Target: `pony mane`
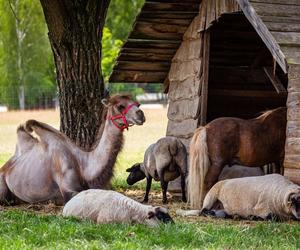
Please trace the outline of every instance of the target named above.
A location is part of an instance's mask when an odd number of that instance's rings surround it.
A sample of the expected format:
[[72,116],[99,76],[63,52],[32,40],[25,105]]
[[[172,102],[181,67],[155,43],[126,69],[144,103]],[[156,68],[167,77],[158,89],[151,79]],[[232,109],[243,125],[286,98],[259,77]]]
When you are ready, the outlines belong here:
[[271,115],[275,113],[280,114],[286,114],[286,107],[281,107],[274,109],[265,111],[260,113],[262,114],[258,117],[256,118],[258,119],[266,120],[264,119],[266,119]]

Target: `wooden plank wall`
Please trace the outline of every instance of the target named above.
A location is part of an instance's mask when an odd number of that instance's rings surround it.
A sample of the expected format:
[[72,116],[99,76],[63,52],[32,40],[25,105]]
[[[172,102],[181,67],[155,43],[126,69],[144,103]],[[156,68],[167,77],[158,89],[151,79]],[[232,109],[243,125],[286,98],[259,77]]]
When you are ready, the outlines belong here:
[[266,26],[279,45],[281,50],[285,56],[286,59],[289,64],[300,64],[300,1],[298,0],[250,0],[251,4],[256,12],[257,14]]
[[[188,149],[189,143],[194,131],[198,126],[200,122],[204,125],[205,121],[207,94],[207,85],[208,81],[209,47],[209,32],[208,30],[212,23],[224,13],[239,11],[238,4],[233,0],[203,0],[200,6],[199,15],[196,16],[183,36],[183,41],[172,60],[172,62],[168,76],[169,88],[169,102],[167,135],[177,137],[181,139]],[[199,120],[201,113],[203,117],[201,122]]]
[[289,67],[289,74],[288,95],[287,106],[288,110],[287,119],[287,136],[285,150],[284,175],[296,183],[300,184],[300,111],[299,113],[300,107],[300,65],[292,64]]

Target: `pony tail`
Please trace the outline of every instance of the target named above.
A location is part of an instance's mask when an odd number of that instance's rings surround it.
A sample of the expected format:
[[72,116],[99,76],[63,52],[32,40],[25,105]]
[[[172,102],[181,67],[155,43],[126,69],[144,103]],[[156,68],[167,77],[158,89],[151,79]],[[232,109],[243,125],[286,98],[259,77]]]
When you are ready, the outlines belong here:
[[204,199],[204,185],[205,177],[207,173],[210,163],[208,155],[207,140],[207,135],[205,127],[201,127],[196,130],[191,142],[190,147],[190,166],[188,178],[188,200],[192,208],[197,209],[202,209],[202,203]]

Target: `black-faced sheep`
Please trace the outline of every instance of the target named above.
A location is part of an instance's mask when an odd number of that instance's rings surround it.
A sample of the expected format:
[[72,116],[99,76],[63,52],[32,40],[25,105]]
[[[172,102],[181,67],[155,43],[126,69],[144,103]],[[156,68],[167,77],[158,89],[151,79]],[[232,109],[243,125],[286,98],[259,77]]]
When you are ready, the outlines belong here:
[[115,191],[95,189],[89,189],[81,192],[75,196],[69,201],[66,204],[63,209],[63,216],[70,216],[82,219],[89,219],[99,224],[114,223],[134,223],[145,224],[149,226],[156,226],[161,222],[165,223],[174,222],[168,213],[168,210],[162,207],[155,207],[148,205],[144,205]]
[[[274,217],[282,219],[300,219],[300,186],[293,183],[286,178],[278,174],[269,175],[254,177],[249,177],[226,180],[216,183],[210,190],[205,197],[202,210],[202,214],[208,214],[223,217],[228,215],[233,216],[237,215],[242,218],[255,218],[266,219]],[[215,207],[224,207],[219,209]]]
[[138,163],[134,165],[125,171],[130,172],[126,182],[131,185],[147,177],[147,182],[146,191],[143,202],[148,202],[148,197],[151,186],[152,178],[156,181],[160,181],[162,189],[163,195],[163,203],[167,203],[167,198],[166,191],[167,193],[168,182],[173,180],[180,176],[181,177],[182,200],[186,203],[185,184],[185,179],[187,172],[187,154],[186,149],[182,142],[176,138],[172,137],[164,137],[156,142],[156,143],[149,146],[145,153],[143,163]]

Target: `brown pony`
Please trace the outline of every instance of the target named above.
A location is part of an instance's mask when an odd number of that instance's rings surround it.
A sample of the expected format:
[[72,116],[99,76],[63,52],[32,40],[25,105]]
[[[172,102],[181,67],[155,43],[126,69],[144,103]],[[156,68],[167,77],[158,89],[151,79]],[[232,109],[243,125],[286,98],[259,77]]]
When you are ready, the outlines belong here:
[[205,195],[209,190],[218,180],[220,174],[225,165],[231,166],[237,164],[252,167],[261,167],[270,163],[276,163],[278,174],[284,158],[284,149],[286,134],[286,108],[282,107],[268,111],[256,118],[248,120],[226,117],[213,120],[205,126],[198,128],[195,132],[190,145],[190,167],[188,181],[188,190],[189,200],[191,207],[200,209]]
[[[17,131],[18,139],[15,153],[12,157],[0,170],[0,203],[6,203],[11,201],[16,198],[23,201],[31,203],[53,200],[61,203],[62,201],[66,202],[76,194],[84,189],[93,188],[106,188],[108,185],[113,174],[113,168],[117,156],[123,145],[123,130],[129,126],[134,124],[141,125],[145,122],[145,118],[143,113],[138,106],[128,95],[117,95],[105,101],[105,109],[103,117],[106,116],[106,122],[103,121],[98,133],[103,135],[96,143],[94,148],[89,151],[84,150],[75,145],[66,135],[46,124],[33,120],[27,121],[25,125],[21,125]],[[32,132],[38,135],[38,138],[32,136]]]

